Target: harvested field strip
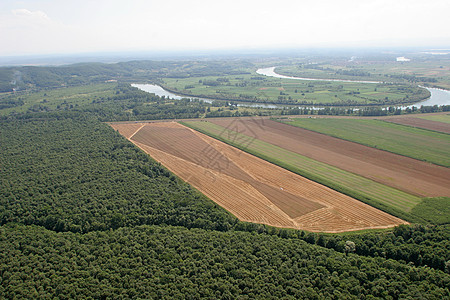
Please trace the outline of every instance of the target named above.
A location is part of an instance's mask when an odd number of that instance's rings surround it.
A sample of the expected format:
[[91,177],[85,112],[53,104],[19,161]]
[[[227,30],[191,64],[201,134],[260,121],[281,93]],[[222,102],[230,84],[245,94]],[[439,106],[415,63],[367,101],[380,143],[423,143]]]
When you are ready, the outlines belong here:
[[450,157],[449,153],[450,145],[450,136],[446,134],[391,123],[378,120],[322,118],[313,119],[299,118],[289,122],[289,124],[335,137],[391,152],[443,166],[450,167]]
[[[198,132],[178,124],[165,122],[166,123],[147,124],[134,134],[130,140],[170,170],[242,220],[275,226],[301,229],[313,231],[339,232],[375,228],[385,228],[407,223],[399,219],[333,190],[278,167]],[[300,223],[295,220],[316,212],[315,220],[327,220],[322,224],[318,223],[310,224],[307,218]],[[126,124],[111,124],[121,132],[129,132]]]
[[295,227],[294,224],[286,214],[275,206],[251,186],[240,180],[219,173],[211,170],[206,170],[200,166],[141,143],[135,141],[134,143],[157,160],[164,164],[170,170],[191,184],[214,201],[234,214],[240,219],[244,221],[263,223],[281,227]]
[[[391,153],[334,137],[328,136],[320,133],[270,120],[252,119],[214,119],[210,122],[236,132],[240,132],[268,143],[290,151],[364,177],[380,183],[420,197],[437,197],[450,195],[450,169],[445,167],[435,165],[407,157]],[[433,131],[422,130],[434,135]],[[237,139],[230,134],[230,139]],[[400,127],[409,128],[404,126]]]
[[[371,180],[312,159],[257,139],[253,139],[249,144],[249,137],[209,122],[190,121],[185,123],[193,128],[220,138],[224,140],[241,146],[251,153],[269,160],[282,166],[287,166],[289,169],[316,181],[332,187],[340,186],[344,190],[355,191],[364,197],[370,199],[369,204],[377,206],[375,202],[383,204],[385,209],[391,207],[404,212],[408,212],[421,201],[421,198],[378,183]],[[239,141],[248,141],[244,145]]]
[[400,117],[396,118],[388,118],[384,119],[385,121],[408,126],[420,128],[439,132],[450,134],[450,123],[446,123],[437,121],[428,120],[420,118],[414,117]]

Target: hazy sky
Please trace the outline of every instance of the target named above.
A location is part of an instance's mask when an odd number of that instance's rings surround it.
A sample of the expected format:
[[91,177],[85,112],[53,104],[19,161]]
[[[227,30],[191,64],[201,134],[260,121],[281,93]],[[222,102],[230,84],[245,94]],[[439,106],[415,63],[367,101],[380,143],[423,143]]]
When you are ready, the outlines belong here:
[[184,50],[303,47],[346,46],[403,46],[450,47],[450,0],[269,0],[230,0],[224,1],[202,0],[90,0],[26,0],[22,1],[0,0],[0,56],[31,54],[50,54],[107,51]]

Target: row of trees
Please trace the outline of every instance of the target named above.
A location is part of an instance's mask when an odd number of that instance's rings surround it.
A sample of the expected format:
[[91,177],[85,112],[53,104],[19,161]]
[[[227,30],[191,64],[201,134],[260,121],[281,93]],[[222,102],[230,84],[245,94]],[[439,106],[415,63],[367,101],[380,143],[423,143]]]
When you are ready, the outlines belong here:
[[358,109],[350,108],[328,107],[320,109],[314,109],[306,107],[304,108],[299,107],[287,108],[281,111],[281,115],[345,115],[368,116],[379,116],[398,115],[416,113],[421,113],[444,112],[450,111],[450,105],[443,105],[441,106],[436,105],[432,106],[410,107],[403,108],[397,107],[389,107],[385,109],[378,107],[366,107]]

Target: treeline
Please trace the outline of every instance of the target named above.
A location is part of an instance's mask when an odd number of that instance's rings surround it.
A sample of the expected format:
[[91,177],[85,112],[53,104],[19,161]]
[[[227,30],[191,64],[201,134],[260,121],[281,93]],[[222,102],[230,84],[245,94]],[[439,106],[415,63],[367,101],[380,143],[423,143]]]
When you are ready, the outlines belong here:
[[86,112],[96,115],[99,120],[104,121],[122,121],[145,120],[175,119],[184,118],[197,118],[207,110],[210,105],[201,101],[192,101],[188,99],[178,100],[171,100],[148,93],[140,90],[127,84],[119,84],[115,90],[114,96],[106,97],[102,99],[93,100],[91,104],[84,105],[75,109],[76,111],[85,113]]
[[[335,73],[335,74],[340,75],[350,76],[363,77],[370,77],[371,75],[371,73],[363,70],[357,69],[352,69],[348,70],[337,70]],[[328,70],[331,71],[331,70],[332,69]]]
[[394,228],[393,232],[376,232],[360,234],[359,233],[333,234],[311,233],[289,229],[280,229],[258,224],[244,223],[240,223],[236,225],[236,229],[246,231],[263,233],[278,236],[284,238],[300,239],[310,244],[316,245],[337,251],[343,253],[347,252],[346,245],[347,240],[353,242],[355,245],[353,252],[359,255],[376,258],[378,257],[391,259],[417,266],[426,266],[441,270],[450,273],[450,254],[448,250],[450,246],[450,225],[444,225],[439,226],[415,224],[410,226],[402,225]]
[[397,79],[402,79],[412,83],[421,82],[434,83],[438,82],[436,78],[427,77],[423,76],[410,75],[406,74],[393,74],[384,76]]
[[[25,115],[29,113],[55,111],[75,111],[81,113],[87,113],[95,115],[101,121],[127,121],[173,119],[183,119],[205,117],[229,117],[283,115],[341,115],[374,116],[396,115],[414,113],[446,112],[450,110],[450,105],[413,107],[402,108],[391,106],[387,108],[375,107],[363,107],[358,109],[341,107],[325,107],[321,109],[315,109],[307,107],[291,106],[275,109],[246,109],[242,107],[237,108],[238,101],[216,101],[209,103],[197,99],[193,100],[186,99],[178,100],[169,99],[145,92],[125,83],[119,83],[110,91],[110,96],[91,98],[88,103],[72,104],[60,104],[55,107],[51,105],[52,98],[48,98],[48,103],[41,102],[29,108]],[[0,99],[0,108],[19,107],[25,103],[28,95],[21,95],[15,96],[11,95]],[[16,118],[21,118],[21,114],[16,114]]]
[[[109,96],[95,96],[79,103],[68,103],[59,101],[59,99],[54,99],[50,96],[21,112],[10,112],[17,118],[29,118],[33,116],[33,113],[48,112],[68,112],[87,113],[95,116],[98,120],[106,122],[117,121],[155,120],[170,119],[180,119],[206,117],[220,117],[279,114],[282,109],[272,110],[265,109],[249,111],[245,109],[238,110],[235,103],[231,103],[227,101],[217,101],[210,103],[195,99],[191,100],[187,98],[179,100],[175,100],[164,97],[160,97],[143,91],[128,84],[124,83],[119,83],[108,91]],[[24,105],[27,101],[27,97],[33,97],[32,93],[29,95],[25,94],[19,95],[10,95],[0,98],[0,109],[15,107],[20,111],[20,106]],[[59,103],[57,106],[53,102]]]
[[[179,119],[184,119],[204,117],[234,117],[256,115],[268,115],[267,112],[254,111],[251,113],[244,109],[241,111],[237,110],[235,105],[231,105],[226,101],[217,101],[213,103],[204,102],[203,100],[185,98],[180,100],[174,100],[164,97],[160,97],[140,90],[127,84],[119,84],[115,90],[114,96],[107,97],[100,99],[94,100],[89,104],[72,108],[74,111],[93,114],[101,121],[125,121],[148,120]],[[273,113],[279,112],[282,110],[274,110]],[[217,109],[211,109],[214,107],[220,107]]]
[[2,276],[0,295],[8,299],[37,298],[93,298],[97,299],[116,298],[173,299],[444,299],[450,297],[448,288],[450,276],[440,271],[422,267],[416,267],[392,260],[381,258],[367,258],[350,253],[346,255],[294,239],[243,232],[223,232],[175,227],[141,226],[104,232],[93,232],[85,234],[57,233],[33,226],[9,225],[0,227],[0,272]]
[[353,108],[327,107],[319,109],[297,107],[291,108],[286,108],[280,113],[283,115],[344,115],[367,116],[381,116],[396,115],[418,113],[423,113],[446,112],[450,111],[450,105],[433,105],[435,106],[405,107],[407,108],[395,107],[389,107],[385,108],[377,107],[366,107],[357,109]]

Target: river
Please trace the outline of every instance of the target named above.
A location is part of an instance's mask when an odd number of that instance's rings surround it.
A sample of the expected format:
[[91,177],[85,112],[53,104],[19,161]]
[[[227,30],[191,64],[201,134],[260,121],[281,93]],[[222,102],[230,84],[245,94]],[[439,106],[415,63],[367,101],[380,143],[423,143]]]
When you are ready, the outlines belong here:
[[[450,105],[450,91],[434,88],[423,87],[430,91],[431,97],[425,100],[408,106],[402,106],[402,108],[411,107],[442,105]],[[132,84],[132,86],[137,88],[146,92],[152,93],[159,96],[179,100],[183,98],[196,99],[202,100],[206,102],[211,103],[216,100],[212,99],[193,97],[178,95],[168,91],[157,85],[149,84]],[[274,71],[276,67],[270,67],[268,68],[261,68],[256,71],[258,74],[276,78],[300,80],[317,81],[351,82],[366,83],[377,84],[382,83],[377,81],[362,81],[350,80],[328,79],[323,79],[307,78],[287,76],[279,74]],[[282,108],[288,105],[265,104],[257,103],[247,103],[243,102],[238,104],[238,106],[243,107],[268,108]],[[323,107],[314,107],[306,106],[309,108],[319,109]],[[236,102],[235,100],[231,100],[229,101]]]
[[[402,108],[411,107],[413,106],[418,107],[422,106],[446,105],[450,105],[450,91],[445,90],[436,88],[432,88],[422,87],[429,91],[431,95],[430,98],[408,106],[402,106]],[[318,81],[348,82],[367,83],[378,84],[383,82],[377,81],[363,81],[351,80],[329,79],[323,79],[307,78],[287,76],[276,73],[275,70],[276,67],[270,67],[268,68],[261,68],[256,71],[256,73],[270,77],[273,77],[285,79],[303,80]]]

